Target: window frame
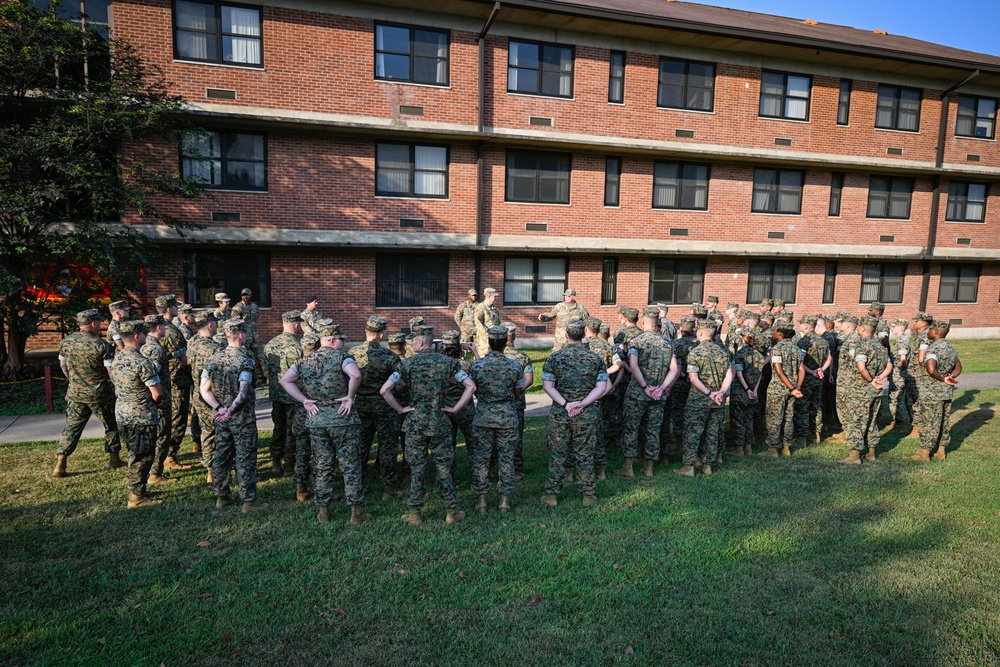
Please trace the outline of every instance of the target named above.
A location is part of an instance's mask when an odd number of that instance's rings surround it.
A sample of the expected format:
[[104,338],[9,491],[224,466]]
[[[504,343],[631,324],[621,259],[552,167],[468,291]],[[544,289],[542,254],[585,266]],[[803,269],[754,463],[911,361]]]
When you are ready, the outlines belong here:
[[[813,82],[813,75],[769,70],[762,70],[760,81],[760,94],[758,108],[758,117],[775,120],[787,120],[801,122],[809,122],[811,117],[811,102]],[[764,79],[765,75],[778,75],[783,77],[782,86],[782,113],[778,115],[771,115],[763,113],[763,103],[765,98],[764,85]],[[809,93],[807,97],[789,97],[788,90],[788,80],[789,76],[809,79]],[[786,115],[786,109],[789,99],[796,100],[805,99],[806,105],[805,117],[801,118]],[[767,94],[768,98],[777,96]]]
[[[270,308],[272,303],[271,285],[272,259],[269,250],[245,250],[233,249],[217,246],[185,249],[183,260],[184,300],[197,307],[215,306],[214,298],[210,296],[203,302],[199,295],[201,289],[205,289],[205,295],[212,295],[220,290],[229,294],[237,294],[252,281],[257,281],[248,286],[253,290],[255,300],[261,308]],[[199,254],[221,255],[225,264],[224,275],[218,278],[214,276],[203,277],[194,274]],[[248,268],[251,257],[256,262],[258,276],[254,279],[239,275],[238,267]],[[266,264],[266,272],[262,269]]]
[[821,303],[824,305],[835,304],[836,290],[836,280],[838,272],[838,260],[827,260],[825,264],[823,293]]
[[[448,253],[381,252],[377,252],[375,256],[375,308],[439,308],[448,306],[448,292],[450,273],[450,257]],[[443,289],[430,288],[430,292],[442,295],[438,299],[428,302],[406,301],[401,299],[396,302],[384,301],[381,287],[383,280],[380,276],[380,270],[383,266],[382,262],[393,260],[403,260],[407,263],[419,264],[425,267],[430,267],[429,258],[433,258],[437,261],[443,261],[444,271],[444,277],[433,280],[418,281],[405,275],[390,281],[397,283],[402,287],[405,283],[430,282],[443,284]],[[402,269],[408,268],[405,264]]]
[[[451,31],[447,29],[383,21],[376,21],[372,32],[373,40],[373,53],[372,70],[374,80],[395,83],[403,83],[448,88],[451,84],[450,76],[451,54]],[[417,56],[414,46],[414,32],[417,30],[440,33],[445,35],[447,47],[447,53],[444,59],[447,63],[446,72],[446,79],[444,83],[422,81],[415,80],[415,61]],[[409,40],[410,50],[409,54],[405,54],[393,51],[378,50],[378,29],[382,26],[409,30]],[[409,77],[405,79],[400,79],[378,75],[378,53],[387,53],[391,55],[409,55]]]
[[[609,57],[609,76],[608,103],[622,105],[624,104],[626,66],[627,62],[627,51],[611,50]],[[612,97],[614,82],[620,78],[620,94],[618,100]],[[614,71],[615,65],[614,61],[616,57],[621,57],[621,73],[620,77],[615,76]]]
[[[651,257],[649,267],[649,278],[648,303],[663,303],[671,305],[680,304],[689,304],[695,302],[702,303],[704,296],[704,287],[707,261],[703,258],[691,257]],[[654,280],[656,262],[673,262],[673,278],[669,280]],[[690,277],[691,294],[692,298],[678,301],[678,275]],[[671,294],[669,299],[662,298],[654,293],[657,284],[671,284]],[[697,264],[701,271],[683,275],[678,269],[681,262],[693,265]]]
[[[747,298],[746,303],[755,303],[764,298],[780,299],[789,305],[796,303],[797,291],[797,282],[800,266],[798,260],[750,260],[748,267]],[[794,279],[791,283],[791,294],[783,293],[778,295],[775,291],[775,269],[780,266],[789,267],[794,267]],[[759,285],[755,284],[754,265],[766,267],[766,290],[763,297],[752,294],[754,287]],[[758,276],[764,275],[758,271]],[[788,281],[783,281],[786,287]]]
[[[704,113],[714,113],[714,99],[716,87],[717,70],[716,63],[712,62],[692,60],[664,56],[660,56],[658,63],[657,102],[657,108],[699,112]],[[712,67],[712,82],[709,109],[704,109],[688,106],[685,102],[684,106],[673,106],[662,103],[661,89],[663,85],[663,64],[666,60],[684,64],[684,79],[682,93],[682,99],[687,100],[688,94],[691,65],[700,65]]]
[[[267,192],[269,188],[268,166],[269,162],[268,137],[267,132],[252,132],[202,128],[205,133],[220,135],[220,171],[224,178],[227,172],[226,167],[228,160],[223,149],[224,143],[223,137],[227,135],[243,135],[258,136],[263,139],[263,158],[260,162],[263,166],[264,181],[262,186],[256,187],[249,187],[245,185],[228,185],[223,182],[217,185],[212,183],[199,183],[199,187],[206,190],[220,190],[254,192]],[[184,163],[185,159],[199,159],[193,156],[185,156],[184,149],[184,137],[186,133],[181,132],[178,138],[178,148],[179,160],[178,172],[183,177],[189,177],[185,174]],[[240,162],[257,162],[245,160],[236,160]]]
[[[974,224],[986,224],[986,210],[989,197],[989,184],[985,182],[963,181],[949,181],[945,221],[950,222]],[[983,186],[983,200],[971,200],[975,203],[981,203],[981,216],[978,220],[968,218],[969,192],[971,186]],[[961,207],[963,218],[952,217],[952,209],[953,205]],[[953,195],[952,190],[954,186],[964,186],[964,195]]]
[[[939,281],[938,304],[973,304],[978,303],[978,289],[982,273],[982,265],[979,263],[964,263],[951,262],[947,263],[941,263],[939,271]],[[964,269],[976,268],[974,292],[972,300],[958,300],[961,293],[963,280],[969,280],[971,276],[963,276]],[[955,281],[953,288],[945,285],[946,280],[945,271],[946,268],[952,268],[957,269],[957,274],[953,277]],[[954,289],[954,300],[943,298],[944,289]]]
[[[902,304],[905,299],[905,288],[908,265],[906,262],[882,261],[878,262],[862,262],[861,284],[859,298],[860,304],[878,301],[888,304]],[[888,279],[894,279],[898,276],[886,276],[886,269],[889,266],[902,268],[899,277],[899,300],[888,297],[886,292],[891,286]],[[871,266],[879,266],[879,275],[877,279],[866,281],[865,276],[865,268]],[[877,294],[870,299],[865,292],[865,287],[877,286]]]
[[[400,142],[379,141],[375,145],[375,178],[374,182],[375,196],[380,197],[390,197],[424,199],[448,199],[450,195],[450,146],[446,144],[435,144]],[[381,145],[392,146],[407,146],[409,150],[409,193],[388,192],[379,190],[379,149]],[[445,191],[443,195],[429,194],[419,194],[415,193],[416,176],[417,172],[415,161],[415,155],[417,147],[424,148],[445,148],[445,168],[443,172],[445,179]],[[437,173],[443,173],[438,170],[421,169],[420,172]]]
[[[652,208],[658,210],[679,210],[708,211],[709,202],[711,175],[711,164],[694,162],[680,162],[669,160],[654,160],[653,173]],[[657,205],[657,182],[656,167],[664,165],[676,165],[678,169],[676,206]],[[684,194],[693,188],[694,192],[698,192],[699,187],[696,180],[693,186],[687,184],[692,180],[683,175],[686,167],[698,168],[703,166],[706,170],[706,175],[704,183],[705,203],[704,207],[683,207]]]
[[[755,167],[754,172],[751,203],[751,212],[769,215],[801,215],[804,197],[805,177],[805,170],[799,170],[763,167]],[[778,203],[782,189],[782,177],[787,174],[799,174],[800,180],[798,202],[798,209],[794,211],[778,211]],[[773,190],[773,210],[756,208],[755,200],[758,191],[766,191],[765,188],[758,187],[758,172],[771,171],[777,173]]]
[[[572,153],[566,152],[554,152],[542,150],[524,149],[507,149],[505,156],[504,202],[509,203],[520,203],[554,205],[569,205],[571,201],[572,179]],[[566,201],[543,201],[539,199],[540,187],[540,159],[545,156],[566,156],[568,167],[566,174]],[[531,200],[517,199],[511,199],[510,180],[510,163],[511,157],[516,154],[532,154],[535,158],[535,198]]]
[[[922,113],[923,94],[923,90],[919,88],[880,83],[877,91],[875,115],[875,128],[885,130],[913,133],[919,133]],[[913,129],[899,128],[899,117],[901,104],[901,100],[903,91],[909,91],[919,93],[919,102],[916,114],[916,127]],[[879,109],[885,106],[879,103],[883,98],[883,90],[895,89],[894,102],[892,109],[893,118],[891,126],[879,125]]]
[[[576,72],[575,61],[575,45],[571,45],[509,37],[508,41],[507,82],[507,93],[528,95],[561,99],[573,99],[575,91],[575,76]],[[542,93],[542,77],[544,57],[543,53],[545,48],[569,49],[570,53],[571,68],[569,72],[570,82],[570,92],[566,95]],[[512,65],[510,61],[511,45],[515,43],[538,46],[538,67],[534,68]],[[512,67],[519,69],[529,70],[534,69],[538,74],[536,80],[537,84],[535,92],[514,89],[510,89],[510,71]]]
[[830,200],[828,214],[829,217],[841,217],[844,183],[845,185],[846,176],[845,172],[831,172]]
[[[912,198],[915,181],[914,177],[887,176],[871,175],[869,184],[868,203],[866,211],[866,218],[871,219],[894,220],[909,220],[912,212]],[[892,185],[897,182],[907,181],[909,183],[906,216],[894,216],[890,214],[892,207],[894,190]],[[889,185],[888,189],[884,191],[886,194],[886,215],[882,216],[878,215],[872,215],[872,201],[873,193],[883,191],[879,190],[877,192],[873,186],[877,180],[887,180]]]
[[[1000,99],[987,96],[959,94],[956,109],[955,137],[959,137],[986,140],[994,140],[996,137],[996,130],[997,116],[1000,116]],[[980,118],[987,118],[978,115],[978,111],[979,103],[983,100],[991,100],[994,104],[994,117],[989,119],[992,124],[992,130],[989,136],[979,136],[975,134],[976,126]],[[974,100],[975,113],[971,116],[973,123],[972,130],[973,134],[963,134],[959,132],[959,123],[961,119],[962,99],[964,98]]]
[[[562,297],[556,301],[538,301],[538,287],[540,282],[556,284],[554,280],[539,281],[539,260],[559,260],[563,262],[564,269],[561,293],[565,291],[568,281],[570,265],[570,260],[569,256],[545,255],[504,255],[504,306],[536,306],[555,305],[561,302]],[[508,278],[507,259],[531,259],[533,263],[533,273],[530,280]],[[507,295],[507,283],[531,284],[531,301],[527,302],[508,300]]]
[[[611,257],[603,257],[602,262],[602,271],[601,306],[616,305],[617,301],[617,279],[619,268],[619,259],[616,255]],[[609,267],[611,268],[609,277]]]
[[[213,33],[183,28],[178,28],[177,21],[178,16],[177,5],[179,0],[171,0],[171,15],[172,27],[171,34],[173,59],[184,62],[217,64],[226,66],[256,69],[265,69],[265,37],[263,9],[263,5],[250,5],[234,2],[223,2],[219,0],[182,0],[193,4],[212,5],[215,10],[215,19],[219,29]],[[233,33],[223,33],[222,18],[222,6],[257,11],[259,15],[260,37],[259,35],[261,57],[259,64],[224,61],[223,56],[223,37]],[[217,39],[216,58],[206,59],[201,59],[183,56],[178,53],[177,30],[207,34],[214,34]]]
[[[604,203],[604,207],[620,207],[621,193],[621,179],[623,158],[619,156],[606,156]],[[610,188],[614,188],[613,197],[613,202],[609,202]],[[616,162],[616,168],[612,174],[612,162]]]
[[[836,124],[839,126],[850,126],[850,111],[853,82],[851,79],[841,79],[840,87],[838,97],[838,103]],[[843,114],[843,120],[841,117]]]

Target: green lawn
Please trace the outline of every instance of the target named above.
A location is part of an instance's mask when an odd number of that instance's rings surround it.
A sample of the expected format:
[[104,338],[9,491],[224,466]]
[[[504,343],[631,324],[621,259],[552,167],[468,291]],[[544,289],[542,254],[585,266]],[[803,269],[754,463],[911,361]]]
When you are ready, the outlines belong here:
[[542,368],[545,361],[550,355],[552,351],[551,348],[536,348],[530,349],[526,348],[521,350],[531,359],[533,372],[534,382],[533,386],[525,393],[543,393],[542,386]]
[[963,366],[963,372],[1000,372],[1000,340],[992,339],[960,340],[953,340],[949,340],[959,353]]
[[[509,664],[528,665],[1000,665],[1000,500],[997,493],[1000,389],[958,394],[949,461],[922,465],[901,460],[917,443],[894,432],[883,437],[878,464],[847,468],[834,462],[845,454],[843,442],[829,441],[777,462],[756,457],[727,463],[714,477],[680,478],[658,467],[656,477],[632,482],[611,477],[597,487],[601,505],[583,509],[575,484],[566,488],[558,508],[542,507],[545,419],[528,420],[527,478],[517,486],[512,514],[471,515],[461,526],[445,526],[443,507],[433,495],[419,529],[400,523],[403,501],[368,503],[375,520],[359,528],[347,525],[348,509],[338,503],[331,524],[317,524],[314,506],[294,503],[292,480],[262,480],[258,495],[272,506],[264,514],[244,515],[232,508],[216,512],[200,471],[185,472],[160,507],[127,511],[121,471],[103,471],[105,457],[96,441],[85,442],[70,463],[76,477],[51,479],[54,444],[31,443],[0,448],[0,664],[25,665]],[[459,488],[462,507],[472,509],[466,452],[459,448]],[[262,438],[260,462],[266,459],[267,438]]]

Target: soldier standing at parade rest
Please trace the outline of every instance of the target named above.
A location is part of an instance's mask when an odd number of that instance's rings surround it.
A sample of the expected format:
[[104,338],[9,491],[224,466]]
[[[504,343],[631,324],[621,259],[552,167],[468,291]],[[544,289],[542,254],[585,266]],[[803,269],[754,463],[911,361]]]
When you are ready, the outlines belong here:
[[596,480],[601,481],[606,479],[607,452],[612,436],[611,426],[614,422],[613,411],[618,407],[610,386],[611,384],[610,376],[612,372],[617,373],[619,369],[614,360],[616,354],[614,345],[600,338],[599,334],[602,324],[601,319],[591,318],[586,323],[586,337],[584,341],[585,346],[600,357],[609,373],[609,387],[607,392],[599,401],[601,409],[601,418],[598,424],[599,432],[596,440],[594,457],[595,475]]
[[[172,404],[168,383],[161,380],[162,399],[157,399],[158,424],[155,440],[155,452],[148,480],[149,484],[173,483],[177,481],[163,476],[163,467],[171,444],[172,421],[171,416]],[[160,341],[165,334],[165,324],[162,315],[147,315],[142,323],[146,330],[140,352],[144,357],[152,362],[157,375],[168,372],[168,356]]]
[[957,351],[945,339],[950,330],[950,323],[946,321],[933,321],[925,330],[930,344],[923,356],[924,378],[920,392],[920,401],[916,407],[914,423],[919,430],[920,450],[908,459],[927,463],[932,455],[936,460],[945,460],[947,447],[950,443],[950,416],[954,387],[959,385],[958,379],[963,369]]
[[823,428],[822,396],[825,377],[832,363],[832,356],[827,341],[815,332],[818,317],[806,314],[799,319],[799,331],[802,335],[796,344],[804,354],[803,359],[806,375],[802,386],[803,398],[795,400],[793,420],[795,424],[796,446],[801,447],[819,442]]
[[106,334],[107,341],[114,346],[116,351],[122,349],[125,345],[121,342],[120,331],[120,326],[121,322],[129,319],[130,306],[125,300],[120,300],[109,303],[109,311],[111,315],[111,319],[108,324]]
[[553,351],[559,351],[566,343],[566,333],[565,328],[570,319],[577,318],[584,322],[590,317],[587,309],[576,301],[576,291],[572,289],[565,289],[563,296],[563,302],[555,305],[547,313],[539,314],[537,320],[543,322],[556,321],[556,327],[554,335],[555,342]]
[[301,403],[308,414],[307,422],[313,449],[313,465],[315,480],[315,502],[319,506],[318,521],[325,522],[330,520],[329,504],[332,500],[334,483],[334,456],[338,458],[344,481],[346,502],[351,508],[350,524],[362,524],[373,517],[363,509],[365,498],[361,472],[360,421],[353,407],[362,376],[353,358],[343,350],[345,337],[338,326],[328,319],[314,321],[314,327],[320,336],[320,347],[315,353],[303,358],[290,368],[279,381],[293,399]]
[[494,304],[496,297],[496,290],[492,288],[485,288],[484,293],[484,299],[475,308],[474,314],[475,332],[475,345],[478,357],[484,357],[489,353],[490,349],[488,342],[487,330],[500,324],[500,313]]
[[177,302],[173,294],[156,297],[154,304],[157,311],[164,319],[165,335],[160,341],[168,355],[168,371],[170,387],[171,413],[172,422],[171,443],[164,466],[168,470],[188,470],[190,466],[179,463],[176,458],[187,427],[190,395],[188,391],[193,383],[186,355],[187,343],[180,331],[171,321],[177,314]]
[[[457,359],[433,352],[433,329],[425,325],[419,325],[412,330],[413,336],[411,343],[414,355],[403,360],[400,369],[392,374],[380,390],[381,395],[392,408],[404,416],[403,427],[406,448],[405,457],[411,468],[411,484],[408,502],[411,511],[402,517],[412,526],[421,525],[420,511],[426,500],[426,471],[428,452],[433,459],[439,494],[446,509],[446,522],[451,525],[465,519],[465,513],[458,510],[458,498],[452,476],[455,449],[450,416],[463,408],[471,399],[476,387]],[[463,396],[453,405],[447,405],[448,389],[452,381],[464,385]],[[398,388],[409,388],[411,406],[401,407],[394,394]]]
[[718,324],[724,323],[725,319],[718,307],[720,302],[718,296],[709,296],[705,303],[706,313],[706,318]]
[[852,389],[857,383],[857,368],[854,357],[862,341],[856,330],[859,322],[857,317],[848,313],[841,313],[840,318],[840,331],[843,338],[839,343],[839,351],[838,368],[836,382],[836,406],[839,420],[845,432],[845,438],[850,437],[847,431],[850,418],[847,400],[852,394]]
[[[198,393],[198,389],[192,375],[191,385],[187,391],[188,395],[186,402],[188,406],[188,417],[193,445],[192,453],[201,454],[201,428],[197,413],[191,407],[191,402]],[[187,343],[197,333],[196,315],[190,302],[178,305],[178,316],[176,326]]]
[[315,295],[310,295],[306,297],[306,305],[305,309],[301,311],[301,330],[304,335],[312,334],[316,334],[315,326],[315,322],[320,319],[324,319],[323,315],[318,309],[318,297]]
[[63,373],[68,380],[66,417],[67,421],[57,449],[57,463],[52,477],[65,477],[68,458],[75,450],[91,414],[95,414],[105,427],[105,450],[109,455],[108,469],[118,468],[125,465],[119,454],[121,447],[115,415],[115,394],[109,374],[114,354],[114,347],[100,336],[101,322],[105,320],[95,308],[77,312],[76,320],[80,330],[64,338],[59,346],[59,362]]
[[[279,381],[288,369],[303,356],[299,339],[301,335],[303,319],[299,311],[289,311],[282,314],[282,332],[268,342],[264,348],[269,398],[272,404],[271,414],[274,427],[270,445],[272,477],[294,476],[296,464],[296,453],[299,447],[308,446],[294,429],[294,407],[297,402],[280,386]],[[307,479],[298,484],[297,496],[303,497],[303,501],[312,499],[308,491]]]
[[909,411],[909,385],[911,381],[907,369],[907,362],[910,355],[911,339],[905,334],[908,327],[908,321],[904,319],[897,319],[890,324],[890,358],[893,364],[889,397],[889,409],[897,426],[911,423]]
[[[463,435],[470,466],[472,462],[472,453],[475,449],[475,431],[473,424],[475,417],[475,407],[471,400],[460,409],[449,415],[452,425],[452,438],[456,445],[456,457],[457,455],[457,435],[459,428]],[[441,354],[459,360],[461,369],[468,374],[471,369],[471,363],[466,352],[459,339],[460,335],[458,331],[446,331],[441,336]],[[456,402],[460,399],[464,392],[463,384],[458,382],[451,382],[448,391],[447,401]],[[489,340],[485,333],[476,340]]]
[[122,323],[120,330],[124,347],[115,357],[112,368],[112,374],[118,399],[115,410],[119,433],[128,451],[127,484],[129,488],[128,507],[133,508],[160,504],[161,501],[150,498],[146,495],[146,487],[155,452],[159,418],[156,404],[164,399],[159,376],[152,362],[140,353],[140,348],[145,342],[147,332],[141,320],[129,320]]
[[224,292],[219,292],[214,295],[217,307],[213,312],[217,322],[223,322],[231,318],[231,310],[230,306],[231,298]]
[[889,328],[887,323],[883,316],[885,306],[882,302],[875,301],[870,304],[868,312],[868,316],[876,319],[876,328],[875,335],[878,341],[885,347],[889,348]]
[[212,472],[214,493],[217,497],[216,508],[234,504],[230,494],[230,472],[235,465],[238,486],[243,500],[242,511],[247,512],[265,509],[268,504],[256,502],[257,478],[256,456],[258,441],[253,383],[254,360],[244,350],[246,337],[243,319],[234,317],[221,324],[228,343],[226,349],[208,359],[200,381],[200,395],[213,411],[216,424],[216,448]]
[[876,450],[880,437],[877,420],[886,379],[893,371],[887,351],[875,335],[878,319],[867,315],[860,320],[857,332],[861,340],[854,354],[855,372],[850,375],[854,381],[844,400],[850,421],[845,426],[846,441],[850,449],[848,457],[839,462],[846,464],[861,465],[861,455],[865,454],[864,461],[875,462]]
[[668,316],[668,305],[661,303],[656,303],[660,320],[660,333],[666,341],[671,343],[677,338],[677,329],[676,325]]
[[928,336],[928,330],[931,324],[935,321],[933,315],[927,312],[919,311],[913,318],[913,328],[916,334],[911,355],[911,363],[908,364],[912,381],[911,388],[911,410],[914,420],[913,422],[916,426],[919,409],[920,394],[927,383],[927,376],[925,366],[925,354],[931,343]]
[[769,387],[766,399],[767,450],[759,455],[778,457],[779,453],[783,456],[790,456],[790,449],[794,438],[793,415],[793,400],[804,397],[801,388],[805,375],[805,368],[801,360],[801,353],[798,347],[792,340],[794,331],[790,323],[776,324],[772,336],[775,343],[770,353],[770,359],[772,370],[772,381]]
[[476,330],[474,315],[476,308],[476,299],[479,293],[474,289],[469,289],[467,294],[468,298],[460,303],[455,312],[454,320],[460,331],[461,337],[461,342],[465,343],[473,341]]
[[730,399],[730,420],[733,443],[732,453],[736,456],[751,455],[755,443],[754,418],[755,407],[759,399],[759,389],[761,374],[764,363],[764,356],[757,348],[757,338],[759,334],[751,329],[743,329],[741,335],[742,343],[735,355],[733,367],[734,374]]
[[599,356],[582,346],[586,326],[582,320],[572,320],[565,325],[566,346],[553,354],[543,364],[543,390],[553,400],[548,423],[549,472],[542,501],[549,506],[556,506],[565,480],[566,459],[571,451],[578,473],[578,485],[585,507],[596,503],[593,455],[601,417],[598,401],[607,391],[608,377],[607,370]]
[[[686,406],[691,388],[689,377],[686,371],[688,355],[699,343],[694,330],[697,320],[692,316],[685,316],[680,319],[679,338],[672,344],[674,356],[679,370],[677,378],[671,390],[672,409],[671,413],[675,450],[679,451],[683,443],[683,437],[685,426]],[[661,461],[666,464],[667,460]]]
[[259,373],[258,378],[266,378],[266,363],[262,344],[260,340],[258,325],[260,312],[259,305],[252,301],[252,291],[248,288],[242,288],[241,293],[241,300],[232,307],[231,314],[234,318],[238,317],[244,320],[244,330],[246,338],[244,353],[251,355],[255,365],[255,371]]
[[827,342],[831,355],[832,362],[823,384],[823,427],[827,433],[832,433],[835,427],[839,427],[839,419],[836,408],[836,376],[838,371],[839,349],[839,340],[835,329],[837,325],[835,315],[825,315],[817,320],[816,332]]
[[[209,358],[214,354],[224,349],[215,339],[217,334],[217,320],[214,312],[203,312],[196,315],[195,325],[198,333],[189,339],[187,355],[193,378],[197,378],[199,383]],[[213,411],[202,397],[199,389],[192,397],[191,407],[197,415],[201,430],[202,445],[201,450],[201,462],[207,473],[206,481],[212,484],[212,470],[215,453],[215,438],[216,428]]]
[[515,361],[522,367],[522,377],[524,381],[523,391],[517,397],[515,404],[518,415],[518,436],[514,456],[515,480],[520,480],[525,476],[523,456],[523,436],[525,428],[525,417],[526,403],[525,394],[534,382],[533,368],[530,358],[524,353],[516,349],[515,345],[516,339],[516,325],[512,322],[505,322],[501,324],[507,329],[507,343],[504,349],[504,356]]
[[193,307],[190,303],[182,303],[177,306],[178,315],[176,319],[175,325],[181,333],[186,342],[196,331],[194,327],[195,314]]

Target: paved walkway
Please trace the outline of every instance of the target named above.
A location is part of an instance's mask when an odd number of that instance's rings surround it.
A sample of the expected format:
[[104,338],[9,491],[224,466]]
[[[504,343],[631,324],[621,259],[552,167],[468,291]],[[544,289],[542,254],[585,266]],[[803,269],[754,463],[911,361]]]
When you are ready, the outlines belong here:
[[[58,440],[65,426],[65,415],[61,413],[24,416],[0,416],[0,444],[5,444],[34,441],[54,441]],[[1000,372],[963,374],[960,379],[960,389],[964,390],[1000,388]],[[527,403],[526,416],[531,417],[547,416],[552,402],[545,393],[527,394]],[[270,416],[271,406],[267,399],[259,399],[256,406],[258,429],[269,430],[273,429],[273,423]],[[95,416],[89,422],[83,433],[83,438],[103,438],[103,427]],[[266,396],[266,389],[259,392]]]

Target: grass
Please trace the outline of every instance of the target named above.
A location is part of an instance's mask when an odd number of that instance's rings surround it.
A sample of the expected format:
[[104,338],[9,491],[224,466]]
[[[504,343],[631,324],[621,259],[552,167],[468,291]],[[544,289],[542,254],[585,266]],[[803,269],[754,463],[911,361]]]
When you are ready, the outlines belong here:
[[543,393],[542,384],[542,368],[545,361],[552,352],[552,348],[529,348],[520,350],[528,356],[532,363],[534,382],[533,386],[525,393]]
[[1000,340],[992,339],[960,340],[949,340],[959,353],[963,366],[963,372],[1000,372]]
[[[10,416],[44,414],[46,412],[45,405],[45,387],[43,378],[37,378],[26,381],[16,382],[0,382],[0,416]],[[65,412],[66,407],[65,398],[67,383],[62,377],[53,376],[53,403],[55,412]]]
[[[414,529],[399,522],[403,502],[382,503],[371,493],[372,523],[351,528],[346,506],[337,504],[331,524],[317,524],[314,506],[294,502],[292,479],[261,479],[259,497],[272,505],[263,515],[214,510],[200,470],[186,471],[160,507],[127,511],[121,471],[105,472],[100,444],[89,440],[70,461],[71,478],[51,479],[53,443],[0,446],[0,665],[47,665],[484,664],[867,665],[1000,665],[1000,563],[1000,500],[991,492],[1000,473],[1000,428],[993,418],[1000,389],[958,394],[949,461],[922,465],[901,460],[918,446],[915,439],[895,432],[884,435],[877,464],[848,468],[835,463],[845,452],[842,441],[826,441],[778,462],[755,457],[729,462],[714,477],[680,478],[659,467],[655,478],[599,482],[600,506],[583,509],[575,484],[566,488],[556,509],[538,503],[545,475],[545,419],[528,420],[527,476],[517,487],[512,514],[471,515],[462,525],[448,527],[436,496],[427,504],[424,525]],[[465,449],[460,446],[458,483],[462,508],[473,508]],[[267,438],[263,437],[259,455],[266,472]]]

